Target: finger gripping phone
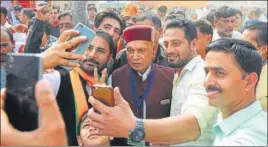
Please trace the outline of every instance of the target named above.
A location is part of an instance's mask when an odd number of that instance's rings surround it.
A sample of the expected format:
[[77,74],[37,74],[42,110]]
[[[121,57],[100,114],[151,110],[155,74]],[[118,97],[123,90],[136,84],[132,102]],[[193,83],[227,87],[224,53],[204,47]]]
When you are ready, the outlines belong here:
[[34,130],[38,128],[38,108],[35,99],[34,90],[35,92],[35,84],[42,78],[43,68],[42,57],[37,54],[14,54],[10,53],[12,54],[8,54],[8,57],[6,71],[7,72],[6,77],[6,89],[7,95],[5,103],[5,110],[8,116],[10,122],[13,126],[15,128],[22,131],[30,131]]
[[113,107],[115,106],[115,102],[114,97],[113,88],[109,86],[93,86],[92,89],[92,96],[100,101],[104,104],[108,106]]

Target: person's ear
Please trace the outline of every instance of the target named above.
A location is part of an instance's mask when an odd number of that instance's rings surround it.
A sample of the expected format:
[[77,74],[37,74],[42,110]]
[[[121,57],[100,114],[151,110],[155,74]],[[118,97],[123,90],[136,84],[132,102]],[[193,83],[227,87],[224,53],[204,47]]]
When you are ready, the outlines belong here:
[[190,44],[190,47],[193,52],[197,53],[197,38],[196,38],[192,40]]
[[252,73],[248,75],[247,74],[244,78],[245,82],[245,88],[246,92],[247,92],[252,89],[255,89],[255,87],[257,83],[258,79],[258,75],[256,73]]
[[212,21],[214,22],[213,23],[216,28],[217,26],[219,21],[216,19]]
[[77,136],[77,141],[79,146],[83,146],[83,144],[81,140],[80,136]]
[[211,43],[210,42],[212,41],[212,35],[211,34],[207,34],[206,37],[207,45]]

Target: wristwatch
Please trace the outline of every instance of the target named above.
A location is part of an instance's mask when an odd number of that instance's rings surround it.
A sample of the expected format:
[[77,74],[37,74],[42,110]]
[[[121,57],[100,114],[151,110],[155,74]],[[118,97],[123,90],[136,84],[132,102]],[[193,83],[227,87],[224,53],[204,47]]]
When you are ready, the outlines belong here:
[[136,124],[135,128],[131,129],[129,132],[129,139],[134,142],[140,142],[144,140],[145,138],[145,134],[144,123],[142,119],[136,119]]

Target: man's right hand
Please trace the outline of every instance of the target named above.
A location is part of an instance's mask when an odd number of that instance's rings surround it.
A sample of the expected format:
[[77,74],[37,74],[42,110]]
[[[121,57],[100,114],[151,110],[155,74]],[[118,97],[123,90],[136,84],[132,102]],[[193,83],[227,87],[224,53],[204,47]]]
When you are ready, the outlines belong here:
[[44,69],[50,69],[55,67],[59,65],[61,65],[73,67],[77,67],[80,65],[76,63],[74,63],[68,60],[69,59],[79,60],[83,58],[83,56],[81,55],[70,52],[66,52],[66,50],[70,49],[83,42],[87,40],[88,39],[84,36],[82,36],[76,37],[68,41],[65,41],[70,37],[75,36],[79,34],[79,32],[75,30],[67,30],[62,33],[58,39],[55,44],[52,45],[52,46],[42,53],[40,54],[43,56],[44,60]]
[[41,21],[49,21],[49,11],[50,11],[48,6],[46,5],[47,6],[43,6],[36,9],[36,19],[40,20]]
[[64,120],[63,119],[58,106],[52,90],[50,84],[46,81],[42,80],[37,83],[35,91],[36,100],[41,114],[40,119],[40,124],[39,128],[33,131],[29,132],[22,132],[14,128],[10,123],[7,115],[4,109],[4,105],[6,96],[6,91],[3,89],[1,92],[1,140],[0,145],[7,146],[67,146],[67,139]]

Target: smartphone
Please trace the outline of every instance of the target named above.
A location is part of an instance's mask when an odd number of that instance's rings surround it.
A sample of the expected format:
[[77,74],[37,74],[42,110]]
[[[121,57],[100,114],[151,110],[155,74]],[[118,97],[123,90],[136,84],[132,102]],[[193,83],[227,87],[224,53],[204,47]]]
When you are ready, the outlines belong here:
[[97,99],[101,101],[104,104],[111,107],[115,106],[115,102],[114,97],[113,88],[109,86],[93,86],[92,89],[92,96]]
[[[88,48],[91,41],[92,41],[96,34],[94,30],[91,29],[85,25],[79,22],[74,28],[74,30],[76,30],[80,32],[80,34],[78,36],[86,36],[87,37],[87,41],[84,42],[79,44],[78,46],[70,50],[67,50],[67,51],[82,55],[87,48]],[[65,69],[69,70],[73,69],[71,67],[63,66]],[[76,37],[78,37],[76,36],[72,37],[66,40],[70,40]],[[71,61],[76,63],[79,61],[75,60],[71,60]]]
[[42,78],[43,70],[43,60],[41,56],[37,54],[17,54],[10,53],[8,56],[6,70],[6,89],[7,95],[5,105],[5,110],[8,116],[10,123],[17,129],[23,131],[31,131],[37,129],[39,123],[38,108],[36,103],[34,94],[35,88],[36,83]]

